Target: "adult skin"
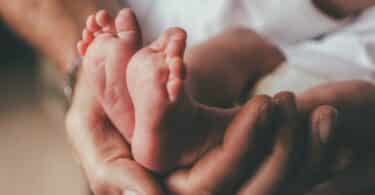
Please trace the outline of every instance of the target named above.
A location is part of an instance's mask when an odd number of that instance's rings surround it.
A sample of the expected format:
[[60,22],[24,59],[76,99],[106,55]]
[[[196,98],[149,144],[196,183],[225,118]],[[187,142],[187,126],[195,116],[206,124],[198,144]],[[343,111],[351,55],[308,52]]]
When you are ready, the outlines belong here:
[[[0,1],[0,13],[6,20],[10,24],[37,48],[59,64],[63,71],[67,69],[66,65],[70,63],[75,56],[75,44],[80,35],[82,24],[87,15],[102,7],[97,1],[91,0],[72,1],[64,0],[14,0],[12,1]],[[77,134],[81,141],[84,140],[94,143],[96,137],[98,142],[108,143],[99,136],[94,136],[97,132],[92,132],[85,122],[86,119],[92,119],[89,121],[100,121],[101,117],[96,118],[94,114],[86,114],[91,112],[79,111],[79,114],[87,113],[82,117],[73,111],[68,116],[69,121],[76,116],[83,121],[70,122],[78,126],[72,125],[76,131],[69,130],[70,136]],[[80,144],[75,145],[77,150],[82,152],[81,158],[83,162],[95,162],[96,160],[89,157],[94,153],[108,157],[100,152],[106,152],[110,155],[119,151],[114,149],[111,153],[106,144],[95,144],[90,145]],[[154,188],[150,192],[158,191],[155,182],[147,179],[150,176],[139,168],[132,169],[140,171],[134,174],[134,178],[140,177],[140,180],[131,180],[135,182],[127,185],[130,188],[139,188],[130,186],[143,186],[145,191],[150,188]],[[92,180],[96,180],[96,175],[100,178],[112,177],[109,171],[105,170],[111,170],[111,166],[106,167],[106,163],[101,163],[102,168],[93,176],[88,175]],[[117,167],[123,170],[133,166],[138,167],[132,163],[129,162]],[[116,139],[116,133],[109,135],[104,132],[105,137],[112,141]],[[28,16],[19,17],[19,10],[27,10]],[[82,110],[88,109],[90,111],[91,107],[86,106],[86,108],[83,103],[72,107],[81,107]],[[86,134],[78,134],[77,132],[85,128],[90,131]],[[117,139],[119,141],[113,141],[123,148],[127,148],[126,144],[122,143]],[[119,175],[125,179],[132,175],[131,170],[128,175]],[[116,2],[107,0],[106,5],[116,4]],[[52,35],[60,38],[58,39],[45,39]],[[93,125],[99,127],[101,123],[98,122]],[[101,110],[97,106],[93,109]],[[78,111],[81,110],[77,108],[74,110]],[[354,3],[359,1],[352,0]]]
[[[212,150],[208,153],[189,170],[179,170],[173,173],[167,178],[166,183],[169,190],[177,194],[224,194],[231,192],[242,194],[267,194],[281,190],[282,185],[294,171],[289,164],[296,158],[295,154],[297,140],[300,139],[297,127],[297,109],[293,94],[288,93],[282,93],[275,96],[273,100],[269,97],[263,96],[256,96],[246,104],[243,109],[229,126],[223,144]],[[89,88],[86,79],[86,72],[81,72],[74,100],[67,117],[68,134],[72,143],[75,147],[85,172],[88,176],[91,187],[97,195],[106,194],[123,194],[128,190],[141,194],[156,195],[164,193],[158,183],[151,175],[131,159],[129,147],[119,133],[111,124]],[[277,112],[281,114],[280,130],[276,131],[270,127]],[[261,167],[253,180],[251,172],[255,169],[248,164],[252,164],[256,167]],[[272,135],[276,136],[275,145],[272,141]],[[257,166],[262,160],[266,159],[264,164]],[[269,148],[268,152],[263,148]]]
[[[228,133],[222,146],[210,152],[190,170],[180,170],[172,174],[167,180],[168,188],[178,194],[219,194],[231,191],[236,184],[245,178],[249,179],[241,188],[240,194],[270,194],[274,192],[285,190],[282,184],[295,179],[292,177],[297,169],[289,169],[293,159],[305,158],[305,156],[291,156],[297,148],[295,144],[299,139],[300,129],[297,129],[297,109],[292,95],[288,93],[281,93],[273,98],[274,106],[282,110],[283,121],[280,129],[276,133],[276,142],[272,147],[271,154],[264,153],[267,159],[260,167],[254,177],[241,174],[246,169],[243,165],[253,164],[255,159],[248,158],[251,153],[257,154],[257,145],[248,144],[257,140],[257,131],[262,132],[272,120],[270,98],[262,96],[257,97],[248,103],[228,128]],[[106,119],[104,114],[87,89],[82,81],[78,84],[75,100],[69,113],[67,121],[69,134],[73,144],[76,145],[83,167],[91,182],[92,187],[99,195],[105,192],[116,194],[130,189],[141,194],[163,194],[158,184],[154,178],[131,160],[129,153],[128,146],[124,143],[122,138]],[[348,81],[319,86],[309,91],[298,98],[299,102],[298,107],[308,114],[310,109],[324,103],[330,103],[340,108],[340,118],[347,119],[352,117],[352,111],[362,111],[365,106],[370,112],[374,108],[375,87],[365,82],[355,81]],[[370,122],[370,117],[362,119],[353,124],[351,120],[337,120],[337,115],[329,113],[338,113],[333,107],[322,106],[315,110],[312,115],[311,123],[324,123],[324,125],[313,125],[312,129],[319,131],[318,135],[319,143],[330,143],[330,140],[335,140],[330,135],[340,138],[340,132],[328,133],[332,130],[337,129],[333,126],[353,125]],[[371,131],[365,129],[361,132],[356,132],[358,137],[372,135]],[[357,143],[358,140],[352,139],[344,144]],[[360,91],[363,96],[346,96],[350,94],[356,94]],[[317,92],[321,92],[324,96],[316,96]],[[269,142],[272,137],[262,138]],[[258,109],[262,107],[269,107],[266,109]],[[325,156],[336,154],[334,152]],[[301,164],[296,168],[305,166]],[[266,144],[262,146],[270,146]]]
[[119,10],[121,7],[118,0],[38,0],[14,0],[10,1],[0,0],[0,15],[11,27],[36,48],[56,63],[63,72],[67,71],[69,69],[68,65],[70,65],[76,56],[76,42],[80,39],[82,30],[87,17],[99,9],[107,8],[114,11]]

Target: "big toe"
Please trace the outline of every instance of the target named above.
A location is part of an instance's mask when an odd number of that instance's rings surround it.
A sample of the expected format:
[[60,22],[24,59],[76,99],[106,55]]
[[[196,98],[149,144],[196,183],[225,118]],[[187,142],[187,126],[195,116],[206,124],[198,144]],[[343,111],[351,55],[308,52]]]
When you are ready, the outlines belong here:
[[138,47],[142,46],[141,45],[141,33],[137,19],[134,13],[131,9],[126,8],[121,10],[115,20],[115,26],[117,31],[118,37],[128,42],[128,44],[133,44]]
[[185,50],[186,44],[186,40],[187,36],[185,31],[183,29],[177,28],[172,28],[174,29],[170,29],[168,33],[167,31],[168,41],[165,50],[167,57],[171,58],[180,57],[182,58]]
[[182,57],[185,50],[187,36],[186,31],[180,28],[171,28],[169,29],[163,33],[161,37],[151,44],[151,48],[155,50],[164,50],[168,58],[181,57]]

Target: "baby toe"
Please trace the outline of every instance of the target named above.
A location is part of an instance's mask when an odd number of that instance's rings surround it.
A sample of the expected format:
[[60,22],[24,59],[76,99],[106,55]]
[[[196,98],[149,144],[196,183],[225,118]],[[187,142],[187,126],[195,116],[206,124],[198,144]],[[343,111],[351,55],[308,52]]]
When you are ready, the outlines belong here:
[[86,29],[93,33],[94,33],[100,30],[100,26],[98,24],[96,20],[95,15],[90,15],[87,20],[86,23]]
[[131,47],[135,49],[139,49],[142,45],[141,31],[139,27],[137,19],[134,13],[131,9],[124,9],[119,12],[119,13],[115,20],[115,24],[117,32],[118,37],[123,40]]
[[93,41],[94,37],[94,35],[89,30],[85,29],[84,29],[82,33],[82,41],[86,42],[90,42],[89,43]]
[[106,10],[101,10],[99,11],[98,11],[95,17],[97,24],[99,25],[103,32],[115,33],[114,21],[112,17],[108,11]]

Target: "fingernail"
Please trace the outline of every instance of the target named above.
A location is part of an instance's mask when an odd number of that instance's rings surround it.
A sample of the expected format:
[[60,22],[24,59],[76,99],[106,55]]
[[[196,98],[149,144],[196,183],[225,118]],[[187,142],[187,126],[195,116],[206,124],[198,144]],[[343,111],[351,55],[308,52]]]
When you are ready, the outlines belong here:
[[335,130],[337,123],[338,114],[336,110],[335,111],[329,112],[328,117],[327,115],[323,115],[319,117],[318,126],[319,137],[322,144],[324,144],[328,143],[328,142]]
[[136,195],[138,194],[134,191],[128,190],[126,190],[123,195]]

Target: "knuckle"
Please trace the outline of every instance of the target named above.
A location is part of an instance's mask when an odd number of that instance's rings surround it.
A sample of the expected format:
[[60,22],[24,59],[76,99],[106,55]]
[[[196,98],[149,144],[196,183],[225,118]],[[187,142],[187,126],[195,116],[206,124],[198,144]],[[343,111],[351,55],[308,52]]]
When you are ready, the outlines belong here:
[[273,107],[272,100],[269,96],[261,95],[260,96],[256,96],[254,97],[244,106],[242,111],[243,115],[249,116],[246,118],[261,118],[267,120],[267,116],[269,116],[272,111]]
[[278,103],[284,102],[288,102],[295,99],[295,97],[294,93],[286,91],[282,91],[284,92],[277,93],[274,97],[275,102]]
[[297,125],[295,124],[297,117],[297,106],[296,99],[295,95],[291,92],[280,92],[273,97],[273,102],[277,109],[278,120],[283,122],[284,123]]
[[262,108],[266,107],[272,104],[272,101],[270,97],[265,95],[259,95],[254,97],[253,97],[246,106],[247,107],[252,108],[256,107],[259,109],[257,110],[262,110]]

